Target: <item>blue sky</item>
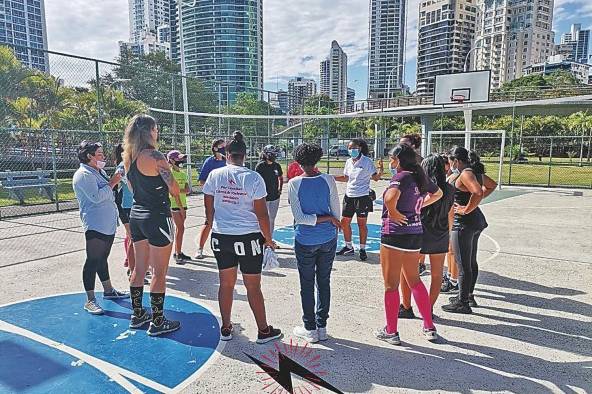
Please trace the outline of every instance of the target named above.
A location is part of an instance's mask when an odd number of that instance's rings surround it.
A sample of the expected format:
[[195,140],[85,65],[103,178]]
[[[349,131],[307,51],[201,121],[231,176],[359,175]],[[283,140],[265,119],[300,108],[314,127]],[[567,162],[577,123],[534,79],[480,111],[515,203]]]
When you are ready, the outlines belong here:
[[[265,87],[271,89],[286,88],[288,79],[295,76],[311,77],[318,81],[319,63],[328,53],[332,40],[337,40],[348,55],[349,60],[348,79],[349,85],[356,90],[356,99],[366,98],[367,84],[368,0],[264,0],[264,63]],[[50,0],[45,2],[48,28],[49,49],[108,60],[112,60],[118,53],[117,40],[127,40],[129,35],[128,4],[126,0]],[[592,0],[555,0],[554,30],[558,41],[562,33],[568,31],[572,23],[581,23],[583,27],[592,28]],[[406,84],[415,87],[415,71],[417,30],[418,0],[408,0]]]

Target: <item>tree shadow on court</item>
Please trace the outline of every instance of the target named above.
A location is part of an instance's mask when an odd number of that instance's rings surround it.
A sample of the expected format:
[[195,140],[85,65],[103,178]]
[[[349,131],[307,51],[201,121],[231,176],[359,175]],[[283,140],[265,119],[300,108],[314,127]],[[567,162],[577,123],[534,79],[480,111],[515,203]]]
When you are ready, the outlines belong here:
[[546,298],[525,294],[506,293],[494,290],[487,289],[477,295],[480,298],[496,301],[501,301],[524,306],[554,311],[571,313],[587,317],[592,316],[592,305],[586,303],[581,301],[574,300],[569,298],[561,297]]
[[511,289],[557,295],[562,296],[573,296],[587,294],[580,290],[561,287],[553,287],[509,277],[503,276],[492,272],[479,270],[478,284],[482,284],[497,287],[507,288]]
[[[543,346],[584,356],[592,356],[592,347],[590,344],[591,340],[573,336],[579,334],[569,334],[558,331],[559,327],[553,327],[552,323],[557,322],[557,318],[550,318],[539,316],[539,324],[534,326],[532,321],[493,316],[480,312],[475,307],[473,315],[498,321],[490,324],[486,323],[478,323],[461,320],[455,320],[440,316],[437,321],[439,325],[445,325],[451,327],[457,327],[476,332],[480,332],[512,339],[523,342],[539,346]],[[501,324],[497,322],[503,322],[514,323],[514,325]],[[582,323],[579,322],[580,333],[582,331]],[[515,313],[517,312],[511,311],[507,313]],[[579,323],[574,321],[573,325]],[[573,327],[574,331],[578,328]]]
[[[587,369],[592,367],[592,362],[554,362],[533,356],[487,346],[441,341],[445,344],[468,350],[472,354],[462,354],[456,349],[439,345],[426,346],[406,345],[399,347],[386,345],[382,346],[366,344],[344,339],[332,338],[312,347],[311,353],[319,366],[316,370],[327,371],[321,377],[344,392],[364,392],[377,389],[387,392],[393,389],[448,391],[467,393],[478,391],[547,392],[552,391],[555,386],[566,392],[574,392],[567,386],[590,387]],[[272,355],[277,348],[275,342],[262,346],[255,345],[246,338],[237,337],[237,342],[229,342],[223,352],[226,356],[250,365],[254,365],[244,352],[277,368],[277,361],[273,364],[263,358],[263,354],[274,360]],[[290,344],[298,343],[301,348],[305,343],[289,336],[277,344],[289,357],[302,364],[304,360],[298,357],[299,353],[291,356]],[[267,375],[253,372],[253,387],[263,383]],[[546,381],[545,385],[531,379]]]
[[[179,291],[186,294],[191,297],[198,299],[204,299],[216,301],[218,300],[219,279],[218,272],[207,270],[196,270],[174,266],[170,266],[168,270],[167,279],[167,288]],[[235,287],[234,298],[235,301],[247,301],[246,296],[237,293]],[[237,286],[244,285],[239,272],[236,284]],[[209,266],[209,268],[216,268],[214,267]]]

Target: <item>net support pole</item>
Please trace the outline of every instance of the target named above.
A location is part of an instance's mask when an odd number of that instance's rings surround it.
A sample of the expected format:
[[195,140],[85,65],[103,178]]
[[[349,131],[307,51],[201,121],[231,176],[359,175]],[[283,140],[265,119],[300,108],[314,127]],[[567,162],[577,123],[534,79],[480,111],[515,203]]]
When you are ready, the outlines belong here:
[[506,132],[507,131],[503,130],[501,138],[502,138],[501,143],[501,148],[499,160],[498,177],[498,190],[502,190],[502,185],[503,165],[505,148]]
[[420,118],[421,126],[421,133],[422,141],[427,141],[427,143],[423,143],[421,147],[421,153],[424,158],[431,152],[431,141],[433,128],[434,118],[423,114]]
[[464,145],[467,150],[471,150],[471,141],[472,121],[472,109],[470,109],[468,105],[467,105],[463,111],[464,115],[465,127],[466,134],[465,132],[465,141]]

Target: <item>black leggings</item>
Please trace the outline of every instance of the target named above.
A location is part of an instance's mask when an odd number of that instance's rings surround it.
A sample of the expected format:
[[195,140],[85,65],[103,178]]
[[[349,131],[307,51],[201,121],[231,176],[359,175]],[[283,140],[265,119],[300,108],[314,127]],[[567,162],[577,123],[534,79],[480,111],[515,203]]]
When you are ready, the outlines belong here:
[[468,302],[469,294],[473,294],[478,275],[478,265],[477,261],[478,241],[482,230],[478,230],[468,227],[464,227],[460,229],[454,229],[451,233],[451,242],[454,255],[459,271],[458,279],[460,292],[459,297],[461,302]]
[[102,283],[110,279],[107,260],[111,250],[115,235],[106,235],[93,230],[90,230],[85,233],[86,243],[86,260],[83,269],[83,280],[85,291],[93,291],[95,286],[95,280],[97,273]]

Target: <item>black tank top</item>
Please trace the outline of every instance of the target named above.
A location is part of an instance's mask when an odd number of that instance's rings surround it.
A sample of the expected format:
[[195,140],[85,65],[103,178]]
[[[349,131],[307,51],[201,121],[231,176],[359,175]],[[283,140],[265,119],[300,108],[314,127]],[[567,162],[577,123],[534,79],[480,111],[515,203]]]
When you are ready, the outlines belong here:
[[[464,215],[459,215],[455,213],[453,224],[453,230],[461,229],[464,226],[470,227],[474,229],[483,230],[488,226],[487,222],[482,212],[479,207],[478,207],[468,214]],[[455,186],[454,202],[462,206],[466,206],[470,199],[472,193],[467,191],[460,190],[460,188],[456,187],[456,182],[460,176],[460,174],[449,182]],[[475,174],[477,180],[480,185],[484,184],[482,175]],[[473,171],[471,168],[467,168],[462,171]]]
[[131,183],[133,190],[133,194],[134,202],[131,211],[130,218],[143,219],[150,218],[152,214],[161,215],[171,217],[170,209],[169,190],[167,185],[160,175],[154,176],[148,176],[141,173],[137,166],[137,160],[133,161],[127,174],[127,177]]

